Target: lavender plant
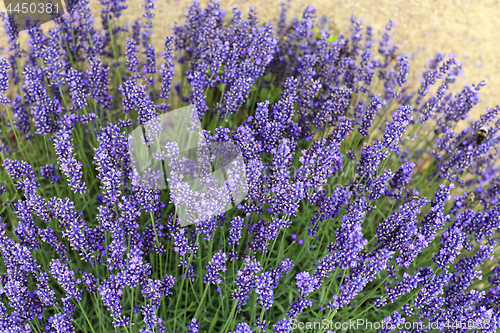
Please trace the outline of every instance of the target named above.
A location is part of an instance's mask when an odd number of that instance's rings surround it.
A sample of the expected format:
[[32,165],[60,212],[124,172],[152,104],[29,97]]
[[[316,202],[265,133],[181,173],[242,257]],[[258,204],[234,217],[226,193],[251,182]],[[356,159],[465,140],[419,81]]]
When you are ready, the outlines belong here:
[[[500,220],[500,181],[498,163],[500,136],[499,107],[490,108],[476,121],[463,123],[479,100],[480,83],[453,91],[455,78],[463,72],[456,56],[435,55],[425,70],[419,88],[408,83],[409,59],[389,40],[394,24],[389,22],[379,41],[374,40],[372,29],[352,17],[350,35],[335,35],[316,27],[316,10],[308,6],[300,17],[287,18],[287,4],[282,3],[279,22],[260,24],[255,8],[246,15],[235,8],[229,13],[214,1],[203,8],[196,1],[189,7],[183,24],[174,27],[159,54],[153,46],[155,0],[144,0],[144,14],[130,26],[120,19],[127,2],[102,0],[101,29],[97,30],[86,0],[80,0],[70,13],[55,19],[56,25],[46,36],[39,26],[27,30],[30,40],[25,50],[17,41],[18,31],[7,15],[2,18],[10,46],[0,61],[0,102],[5,106],[1,120],[1,168],[0,289],[0,332],[287,332],[309,329],[320,333],[351,329],[330,324],[361,320],[380,323],[379,332],[471,331],[494,332],[500,327],[500,269],[497,261]],[[164,113],[188,105],[193,106],[192,118],[201,124],[206,142],[235,142],[242,150],[249,194],[236,208],[183,228],[170,190],[147,189],[134,182],[128,142],[131,131]],[[487,138],[480,143],[475,136],[479,128],[486,128]],[[176,168],[191,168],[188,164],[179,163]]]

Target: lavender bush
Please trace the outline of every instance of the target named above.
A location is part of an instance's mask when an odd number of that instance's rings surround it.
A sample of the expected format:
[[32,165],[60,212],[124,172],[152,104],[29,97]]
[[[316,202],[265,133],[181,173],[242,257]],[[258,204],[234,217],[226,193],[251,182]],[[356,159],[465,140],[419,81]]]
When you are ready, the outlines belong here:
[[[0,293],[0,332],[286,332],[310,329],[316,332],[346,331],[351,327],[315,324],[364,320],[383,324],[369,329],[382,332],[469,331],[495,332],[500,325],[500,269],[494,257],[498,251],[500,219],[499,134],[499,106],[487,109],[479,120],[457,127],[478,102],[482,82],[453,92],[455,78],[462,73],[457,57],[438,54],[430,61],[417,90],[408,84],[409,59],[390,42],[391,21],[377,42],[371,30],[353,17],[350,36],[334,35],[316,27],[316,9],[308,6],[301,16],[290,19],[284,3],[278,24],[260,24],[255,8],[246,15],[235,9],[227,13],[216,1],[203,8],[196,2],[189,8],[183,25],[176,25],[160,53],[152,46],[154,0],[145,0],[143,16],[127,26],[121,18],[126,2],[102,0],[102,30],[96,30],[87,0],[81,0],[70,14],[55,19],[56,25],[46,36],[39,27],[30,28],[28,50],[20,47],[17,28],[7,16],[2,17],[10,45],[0,60],[0,102],[5,106],[1,123],[1,168]],[[129,149],[130,131],[165,113],[191,104],[193,120],[200,122],[206,142],[235,142],[242,150],[249,194],[238,206],[210,219],[183,228],[169,190],[145,188],[134,182]],[[199,170],[180,155],[170,161],[179,169],[195,175]],[[183,178],[163,174],[171,186],[185,186]],[[489,132],[482,143],[476,136],[482,126]],[[211,209],[209,201],[199,200],[199,209]]]

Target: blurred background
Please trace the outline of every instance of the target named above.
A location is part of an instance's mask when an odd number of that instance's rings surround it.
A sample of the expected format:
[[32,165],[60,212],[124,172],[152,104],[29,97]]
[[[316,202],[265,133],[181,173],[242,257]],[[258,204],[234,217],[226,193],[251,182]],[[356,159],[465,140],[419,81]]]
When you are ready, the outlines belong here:
[[[477,119],[487,106],[493,107],[500,103],[500,96],[496,96],[500,88],[500,0],[484,0],[478,1],[460,0],[316,0],[305,1],[291,0],[287,19],[300,15],[308,4],[316,7],[318,19],[326,30],[333,33],[349,33],[351,14],[358,18],[364,18],[363,26],[372,25],[375,40],[379,38],[389,18],[398,24],[392,31],[392,39],[399,48],[398,52],[406,52],[410,58],[411,73],[409,81],[418,86],[423,71],[428,61],[437,53],[456,53],[463,66],[464,76],[458,79],[454,89],[458,92],[467,83],[477,83],[484,79],[487,85],[480,90],[481,102],[472,112],[472,119]],[[158,52],[162,50],[165,35],[171,34],[175,22],[181,25],[184,20],[183,15],[193,0],[157,0],[155,13],[153,42]],[[280,0],[219,0],[226,13],[236,6],[246,14],[251,6],[255,6],[261,22],[277,21],[280,11]],[[123,18],[127,22],[131,22],[142,13],[141,0],[131,0]],[[96,16],[95,28],[101,25],[99,12],[101,8],[100,0],[90,0],[90,5]],[[0,29],[0,48],[6,47],[4,31]],[[21,44],[25,45],[27,38],[26,33],[20,33]],[[53,26],[50,22],[43,25],[45,31]],[[0,11],[5,11],[4,3],[0,1]],[[199,0],[203,7],[208,0]]]

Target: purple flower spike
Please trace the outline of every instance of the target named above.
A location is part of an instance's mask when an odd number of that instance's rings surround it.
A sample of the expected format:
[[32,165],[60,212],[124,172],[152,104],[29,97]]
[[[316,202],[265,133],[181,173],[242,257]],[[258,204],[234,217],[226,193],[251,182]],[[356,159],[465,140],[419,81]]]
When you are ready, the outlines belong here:
[[112,95],[110,95],[108,91],[109,87],[109,67],[103,67],[102,63],[102,59],[96,57],[89,59],[91,66],[87,71],[89,91],[90,98],[94,98],[97,102],[98,105],[107,110],[111,109]]
[[252,333],[252,330],[248,324],[241,322],[243,323],[239,323],[236,327],[235,330],[231,332],[231,331],[228,333]]
[[186,333],[198,333],[199,331],[200,324],[198,323],[196,318],[192,318],[192,319],[188,326],[188,331],[187,329]]
[[399,142],[402,142],[402,137],[405,132],[408,125],[413,118],[411,115],[413,112],[410,106],[401,106],[399,110],[393,113],[393,121],[387,123],[386,131],[384,134],[384,139],[383,143],[384,147],[391,151],[394,151],[397,155],[401,154],[401,148]]
[[402,56],[398,57],[399,74],[398,75],[398,85],[401,87],[406,83],[410,68],[407,54],[403,52]]
[[224,266],[227,259],[227,255],[221,251],[220,249],[218,253],[214,254],[210,262],[207,266],[207,275],[204,276],[204,283],[217,284],[222,284],[222,279],[220,278],[219,271],[225,272],[228,268]]
[[9,64],[5,58],[0,59],[0,103],[4,104],[5,105],[11,102],[5,97],[5,92],[6,92],[9,85],[9,76],[8,72],[10,68]]
[[363,118],[360,126],[358,129],[359,133],[364,136],[368,136],[369,134],[369,129],[372,125],[372,122],[375,114],[379,111],[382,106],[386,105],[386,102],[381,99],[380,100],[380,95],[376,95],[378,96],[373,97],[371,103],[367,106],[364,117]]
[[82,166],[82,162],[76,160],[76,156],[72,142],[72,138],[73,126],[64,126],[56,135],[54,141],[54,147],[58,157],[57,161],[60,168],[61,172],[67,176],[69,180],[69,185],[75,193],[86,193],[87,188],[85,184],[82,180],[83,173],[81,170]]
[[131,73],[131,79],[136,79],[139,77],[138,64],[139,66],[138,56],[138,52],[137,43],[133,40],[127,39],[125,42],[126,45],[125,62],[126,69]]
[[83,73],[78,72],[76,69],[70,68],[67,73],[66,80],[70,88],[71,98],[75,109],[81,109],[87,105],[86,95],[84,91],[84,84]]

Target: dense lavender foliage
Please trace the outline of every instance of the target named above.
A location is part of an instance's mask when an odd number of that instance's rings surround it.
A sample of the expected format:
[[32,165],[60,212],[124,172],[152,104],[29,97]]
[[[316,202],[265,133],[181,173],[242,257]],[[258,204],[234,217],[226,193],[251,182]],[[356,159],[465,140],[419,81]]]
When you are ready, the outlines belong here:
[[[167,35],[161,53],[153,45],[155,1],[145,0],[143,16],[125,26],[121,17],[127,2],[102,0],[101,18],[93,18],[86,0],[81,0],[69,14],[55,19],[56,27],[45,34],[40,27],[30,28],[28,47],[19,45],[17,29],[7,15],[2,18],[9,45],[0,58],[1,137],[0,197],[2,201],[0,236],[0,332],[233,332],[289,332],[305,323],[341,323],[360,319],[381,323],[378,332],[470,331],[495,332],[500,326],[500,271],[498,264],[500,213],[500,175],[497,161],[500,145],[500,107],[490,108],[476,121],[467,121],[469,112],[478,104],[482,82],[453,91],[456,77],[463,73],[456,55],[439,54],[430,60],[419,85],[409,78],[410,60],[389,40],[395,23],[389,22],[379,38],[353,16],[349,35],[335,34],[317,28],[317,11],[309,5],[299,17],[289,17],[288,5],[283,2],[278,23],[261,23],[254,7],[247,15],[235,8],[229,11],[213,0],[204,8],[196,1],[188,8],[184,22]],[[201,124],[206,142],[235,142],[243,154],[249,194],[237,207],[196,224],[182,228],[171,191],[146,188],[135,182],[129,147],[129,132],[163,113],[191,104],[193,121]],[[185,180],[172,174],[163,176],[184,196]],[[192,173],[193,166],[180,157],[171,168]],[[476,134],[481,127],[488,129],[486,139],[479,143]],[[316,332],[340,331],[331,326],[313,326]],[[210,202],[201,200],[198,209],[211,210]],[[165,147],[175,153],[174,143]]]

